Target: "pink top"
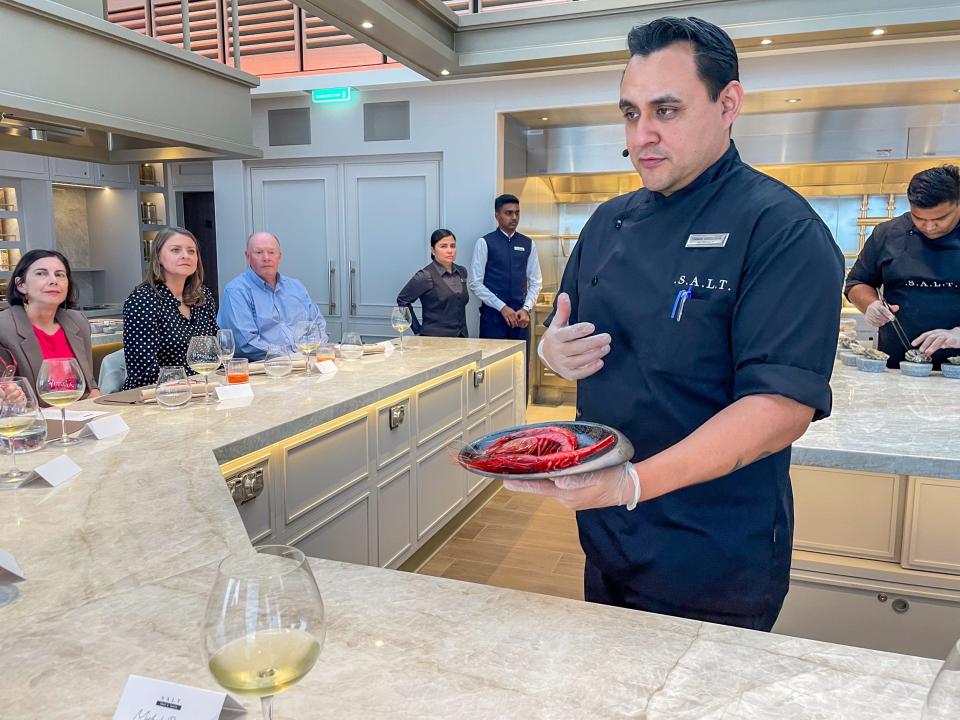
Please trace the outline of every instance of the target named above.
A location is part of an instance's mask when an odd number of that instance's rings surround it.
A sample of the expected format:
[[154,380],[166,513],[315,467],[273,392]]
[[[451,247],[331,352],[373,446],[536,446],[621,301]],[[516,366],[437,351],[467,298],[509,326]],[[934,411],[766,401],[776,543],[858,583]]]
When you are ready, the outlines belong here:
[[33,325],[33,329],[40,347],[43,359],[70,358],[74,358],[75,356],[62,327],[57,330],[52,336],[39,328]]

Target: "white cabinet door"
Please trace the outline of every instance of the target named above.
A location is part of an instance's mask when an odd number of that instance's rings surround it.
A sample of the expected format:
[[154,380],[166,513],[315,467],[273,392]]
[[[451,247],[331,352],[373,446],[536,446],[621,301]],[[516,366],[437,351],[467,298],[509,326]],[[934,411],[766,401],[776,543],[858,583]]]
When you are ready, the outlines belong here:
[[395,336],[389,317],[399,291],[411,276],[429,261],[429,234],[440,225],[439,167],[436,161],[350,164],[344,166],[345,192],[345,233],[347,261],[345,324],[367,335]]
[[290,167],[255,167],[251,169],[253,222],[254,231],[269,231],[279,238],[283,255],[281,271],[302,281],[327,320],[328,332],[333,339],[339,340],[343,307],[340,291],[345,273],[340,253],[338,169],[336,165]]
[[126,164],[117,165],[99,164],[96,167],[95,182],[101,185],[113,187],[131,187],[134,183],[133,166]]
[[51,159],[51,174],[54,181],[79,182],[90,183],[93,179],[93,169],[92,164],[88,162],[58,158]]
[[0,151],[0,176],[21,177],[44,179],[48,178],[49,174],[48,157],[8,151]]

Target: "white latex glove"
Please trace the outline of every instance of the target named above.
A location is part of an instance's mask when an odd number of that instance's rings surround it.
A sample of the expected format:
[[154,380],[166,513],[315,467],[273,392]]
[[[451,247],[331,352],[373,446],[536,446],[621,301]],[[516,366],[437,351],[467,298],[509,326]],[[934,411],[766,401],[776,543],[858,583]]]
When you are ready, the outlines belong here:
[[935,329],[923,333],[912,342],[912,345],[927,355],[931,355],[938,350],[950,348],[960,348],[960,328],[954,328],[952,329]]
[[867,308],[864,314],[865,320],[872,326],[877,328],[881,327],[894,319],[894,312],[899,310],[899,305],[891,305],[889,310],[884,306],[882,301],[878,299],[870,304]]
[[627,462],[607,469],[584,474],[558,477],[547,480],[528,481],[524,480],[504,480],[503,485],[507,490],[550,496],[568,508],[574,510],[581,510],[626,505],[628,510],[634,510],[641,494],[639,479],[632,463]]
[[538,352],[548,367],[558,375],[568,380],[580,380],[598,372],[603,366],[602,358],[610,351],[611,336],[607,333],[593,335],[596,329],[593,324],[584,322],[569,326],[568,323],[571,311],[569,296],[562,292],[557,298],[556,312],[550,326],[544,334]]

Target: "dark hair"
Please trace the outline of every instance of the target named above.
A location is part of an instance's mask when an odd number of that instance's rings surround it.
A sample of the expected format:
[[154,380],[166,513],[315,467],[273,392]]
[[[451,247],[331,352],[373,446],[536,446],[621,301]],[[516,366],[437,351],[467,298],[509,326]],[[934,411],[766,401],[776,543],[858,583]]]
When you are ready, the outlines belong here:
[[698,76],[706,87],[712,101],[716,101],[724,88],[732,81],[739,80],[738,59],[736,49],[729,35],[718,26],[695,17],[680,18],[664,17],[633,28],[628,34],[627,43],[631,57],[638,55],[645,57],[657,51],[679,42],[688,42],[692,45]]
[[957,203],[960,199],[960,168],[954,165],[945,165],[920,171],[912,177],[907,190],[907,195],[909,203],[920,208],[931,208],[946,203]]
[[77,302],[78,291],[73,281],[69,261],[63,254],[54,250],[36,249],[28,252],[21,257],[13,272],[8,289],[8,302],[10,306],[18,305],[22,306],[30,302],[17,286],[18,282],[23,282],[31,266],[40,259],[51,257],[58,259],[65,267],[68,286],[66,299],[59,307],[65,309],[74,307]]
[[515,204],[519,205],[520,201],[517,197],[511,194],[502,194],[495,199],[494,206],[495,212],[499,212],[504,204]]
[[156,291],[159,284],[164,282],[164,271],[159,258],[160,250],[170,238],[176,235],[182,235],[191,239],[196,247],[197,255],[197,268],[193,274],[187,278],[184,286],[183,297],[184,304],[188,306],[201,306],[205,304],[206,300],[203,290],[204,271],[200,253],[200,246],[196,237],[189,231],[181,227],[165,226],[157,232],[150,244],[150,257],[149,262],[142,285],[148,285]]
[[432,249],[441,240],[446,237],[453,237],[454,241],[456,241],[456,237],[452,231],[444,228],[439,228],[432,233],[430,237],[430,244]]

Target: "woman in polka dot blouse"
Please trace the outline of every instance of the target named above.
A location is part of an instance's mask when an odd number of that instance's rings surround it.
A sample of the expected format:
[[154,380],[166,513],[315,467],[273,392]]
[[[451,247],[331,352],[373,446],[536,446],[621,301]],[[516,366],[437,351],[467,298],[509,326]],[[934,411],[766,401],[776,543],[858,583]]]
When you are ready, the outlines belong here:
[[[161,366],[186,366],[186,352],[191,337],[217,335],[216,303],[212,293],[203,283],[203,267],[199,255],[199,244],[193,234],[183,228],[167,227],[159,231],[151,245],[150,261],[145,281],[134,290],[124,303],[124,347],[127,375],[123,388],[128,389],[155,384]],[[188,367],[187,374],[195,374]]]

